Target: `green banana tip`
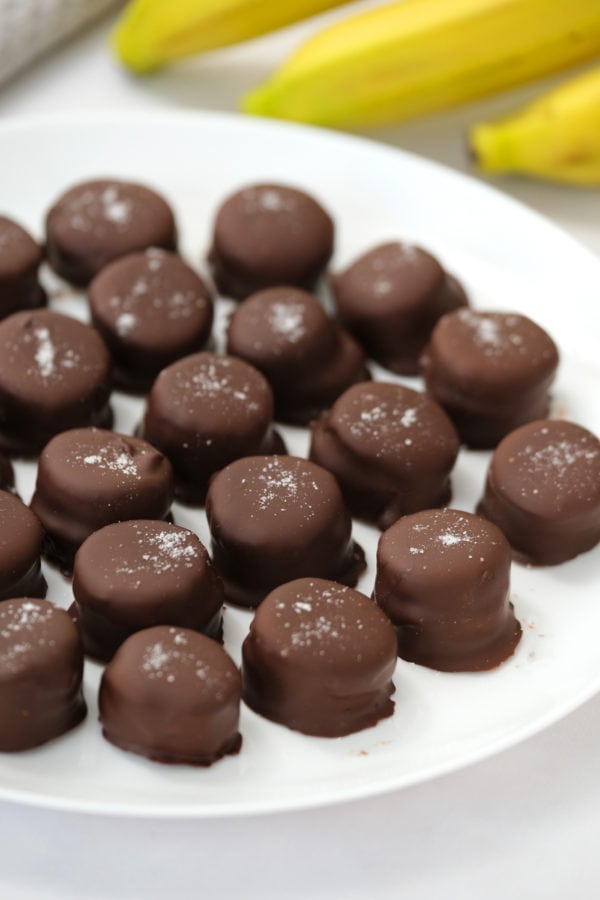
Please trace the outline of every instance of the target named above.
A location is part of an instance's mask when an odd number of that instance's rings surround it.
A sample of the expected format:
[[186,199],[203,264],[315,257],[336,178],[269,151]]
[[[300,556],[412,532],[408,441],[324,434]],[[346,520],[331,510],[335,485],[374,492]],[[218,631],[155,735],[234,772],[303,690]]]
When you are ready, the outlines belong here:
[[260,85],[243,95],[240,100],[240,108],[243,112],[254,115],[265,116],[270,115],[269,105],[269,94],[266,85]]

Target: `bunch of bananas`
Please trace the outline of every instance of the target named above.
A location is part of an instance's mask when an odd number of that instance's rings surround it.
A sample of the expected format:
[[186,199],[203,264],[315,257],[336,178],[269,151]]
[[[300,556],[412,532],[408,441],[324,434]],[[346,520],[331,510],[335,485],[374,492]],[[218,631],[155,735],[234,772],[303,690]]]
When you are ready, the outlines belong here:
[[[336,127],[355,128],[394,122],[437,111],[553,73],[600,55],[600,0],[569,0],[569,4],[553,0],[403,0],[343,19],[307,40],[270,79],[243,98],[242,107],[248,112]],[[517,171],[577,183],[600,183],[600,72],[592,72],[557,90],[517,116],[497,124],[482,124],[471,130],[470,141],[476,159],[486,171]],[[115,43],[120,59],[136,71],[145,71],[190,54],[241,41],[341,4],[343,0],[187,0],[133,0],[116,30]]]

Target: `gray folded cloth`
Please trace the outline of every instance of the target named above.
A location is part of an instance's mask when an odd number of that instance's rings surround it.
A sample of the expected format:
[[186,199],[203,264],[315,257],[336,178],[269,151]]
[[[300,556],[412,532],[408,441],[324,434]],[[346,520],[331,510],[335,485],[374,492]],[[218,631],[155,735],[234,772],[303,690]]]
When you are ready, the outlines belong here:
[[0,83],[4,82],[37,57],[73,34],[82,27],[98,18],[112,7],[119,6],[118,0],[0,0]]

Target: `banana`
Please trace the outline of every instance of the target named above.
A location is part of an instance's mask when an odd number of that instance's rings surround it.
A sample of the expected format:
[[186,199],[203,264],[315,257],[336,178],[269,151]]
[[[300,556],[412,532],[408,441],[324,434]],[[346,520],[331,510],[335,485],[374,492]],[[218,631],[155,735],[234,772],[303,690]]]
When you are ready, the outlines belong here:
[[600,68],[595,68],[553,90],[515,115],[498,122],[475,125],[470,131],[469,142],[474,158],[484,172],[495,173],[512,171],[561,182],[584,185],[600,185]]
[[246,112],[337,127],[364,127],[399,121],[443,109],[546,75],[600,54],[600,0],[434,0],[404,0],[343,20],[309,39],[271,79],[244,97],[241,105]]
[[136,72],[150,71],[182,57],[230,45],[276,29],[342,4],[349,0],[174,0],[133,0],[126,9],[113,34],[113,44],[120,61]]

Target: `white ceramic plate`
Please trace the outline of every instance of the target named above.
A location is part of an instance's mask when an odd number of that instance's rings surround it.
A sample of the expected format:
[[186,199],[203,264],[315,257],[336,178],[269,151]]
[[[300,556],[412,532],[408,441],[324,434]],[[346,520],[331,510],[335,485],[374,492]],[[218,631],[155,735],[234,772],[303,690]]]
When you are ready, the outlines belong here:
[[[315,194],[335,216],[337,227],[336,267],[383,239],[405,237],[431,248],[465,283],[477,308],[515,309],[531,315],[552,333],[564,354],[555,393],[556,413],[600,432],[599,306],[600,262],[554,226],[517,203],[475,181],[418,158],[354,138],[287,125],[214,114],[132,116],[108,114],[104,116],[42,119],[4,123],[0,129],[1,207],[41,236],[44,212],[57,193],[79,179],[110,174],[155,184],[173,202],[178,216],[184,256],[200,267],[208,244],[212,214],[223,196],[251,180],[272,180],[297,185]],[[96,695],[101,667],[86,662],[85,690],[90,712],[82,727],[45,747],[19,755],[0,754],[0,798],[83,811],[164,816],[221,816],[303,808],[371,795],[425,780],[495,753],[551,724],[594,694],[600,687],[599,549],[560,567],[532,570],[513,565],[513,600],[525,634],[515,656],[496,671],[483,674],[441,674],[399,660],[396,675],[396,715],[371,729],[343,739],[306,738],[242,709],[243,752],[206,769],[158,765],[114,748],[102,739],[97,719]],[[471,511],[480,494],[489,454],[462,452],[454,476],[454,505]],[[229,609],[226,614],[226,646],[236,660],[251,614]],[[139,419],[142,403],[115,395],[116,430],[129,431]],[[370,566],[359,587],[370,594],[374,578],[375,530],[357,524],[355,534],[367,551]],[[52,307],[85,317],[85,302],[54,281]],[[175,519],[209,540],[203,512],[175,507]],[[49,569],[49,598],[65,606],[70,602],[70,586]],[[18,464],[18,487],[27,500],[33,487],[34,465]],[[303,455],[308,447],[307,432],[285,429],[291,450]],[[221,321],[228,304],[220,302]]]

